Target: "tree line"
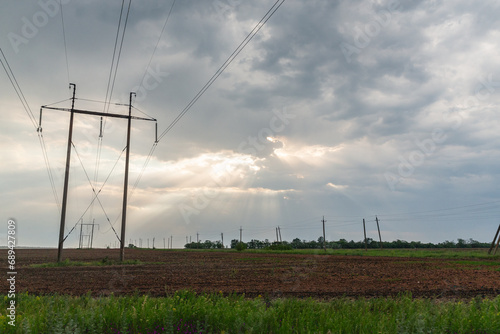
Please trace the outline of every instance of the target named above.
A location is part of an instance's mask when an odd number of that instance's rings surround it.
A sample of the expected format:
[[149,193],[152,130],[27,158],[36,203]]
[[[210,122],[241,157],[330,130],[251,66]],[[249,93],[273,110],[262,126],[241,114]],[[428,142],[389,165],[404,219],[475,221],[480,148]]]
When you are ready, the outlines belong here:
[[[259,240],[253,239],[248,242],[241,242],[236,239],[231,240],[230,244],[225,246],[219,241],[213,241],[207,240],[203,242],[195,242],[187,243],[184,247],[188,249],[220,249],[229,247],[233,249],[239,248],[258,249],[275,249],[279,250],[294,249],[319,249],[323,248],[323,237],[321,236],[316,240],[307,241],[296,238],[290,242],[286,241],[280,242],[265,240]],[[413,241],[409,242],[404,240],[399,240],[382,242],[382,247],[387,249],[404,248],[486,248],[490,246],[489,243],[483,243],[471,238],[467,240],[458,238],[457,241],[446,241],[438,243],[425,243],[418,241]],[[348,241],[344,238],[337,241],[325,241],[326,248],[331,249],[356,249],[365,248],[365,244],[364,240],[358,241]],[[366,248],[380,248],[380,242],[370,238],[366,238]]]

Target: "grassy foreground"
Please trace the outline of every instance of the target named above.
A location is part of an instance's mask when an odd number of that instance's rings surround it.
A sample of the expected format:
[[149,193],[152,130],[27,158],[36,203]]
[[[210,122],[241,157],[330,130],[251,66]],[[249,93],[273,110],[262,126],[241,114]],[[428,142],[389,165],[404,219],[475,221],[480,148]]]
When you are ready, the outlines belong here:
[[143,296],[93,298],[89,296],[76,297],[64,296],[32,296],[25,293],[17,296],[17,315],[15,327],[10,326],[6,314],[8,300],[6,296],[1,296],[0,333],[157,333],[500,333],[500,295],[494,299],[476,298],[470,301],[436,301],[425,299],[413,299],[409,294],[394,298],[352,299],[342,298],[329,301],[319,301],[311,299],[282,299],[270,300],[266,297],[250,299],[235,295],[227,296],[220,294],[201,295],[187,291],[181,291],[170,297],[154,298]]

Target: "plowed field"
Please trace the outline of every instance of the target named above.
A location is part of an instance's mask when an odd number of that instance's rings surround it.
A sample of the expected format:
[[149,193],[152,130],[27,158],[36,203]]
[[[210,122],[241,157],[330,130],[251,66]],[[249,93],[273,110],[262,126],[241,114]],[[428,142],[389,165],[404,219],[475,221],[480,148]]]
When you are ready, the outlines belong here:
[[[495,296],[500,294],[500,265],[499,261],[434,259],[426,258],[400,258],[357,256],[314,255],[237,253],[224,251],[211,252],[126,249],[126,259],[141,260],[145,264],[97,266],[78,266],[35,268],[32,264],[55,262],[58,250],[38,249],[17,249],[16,254],[16,287],[18,292],[27,291],[31,294],[62,294],[79,295],[90,293],[95,296],[113,294],[117,296],[138,293],[148,293],[153,296],[163,296],[180,289],[186,289],[203,292],[243,293],[247,296],[267,295],[271,297],[289,296],[326,298],[340,296],[358,297],[363,296],[392,296],[409,291],[416,297],[468,298],[476,296]],[[119,255],[117,250],[98,249],[90,250],[76,250],[66,249],[63,256],[74,261],[99,261],[106,257],[117,260]],[[8,292],[7,280],[3,279],[0,284],[0,291]],[[1,250],[2,257],[7,260],[7,250]]]

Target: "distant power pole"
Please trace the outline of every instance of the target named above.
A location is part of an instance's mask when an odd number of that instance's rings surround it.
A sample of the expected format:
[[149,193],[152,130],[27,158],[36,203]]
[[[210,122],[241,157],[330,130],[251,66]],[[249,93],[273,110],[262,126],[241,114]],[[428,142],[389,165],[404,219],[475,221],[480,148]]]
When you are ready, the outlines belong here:
[[82,247],[83,245],[83,232],[82,234],[83,230],[83,220],[81,217],[80,222],[81,230],[80,230],[79,247],[80,249],[84,248]]
[[93,246],[93,240],[94,230],[95,220],[94,218],[92,223],[91,238],[90,247],[92,250]]
[[281,231],[279,225],[278,227],[279,239],[282,244],[282,242]]
[[382,243],[381,235],[379,225],[379,221],[377,215],[376,217],[376,222],[379,236],[380,244],[380,249],[382,249],[383,248]]
[[223,235],[223,233],[221,233],[221,242],[222,248],[224,248]]
[[242,228],[240,225],[240,244],[242,241]]
[[365,220],[363,217],[363,222],[364,236],[365,250],[367,250],[367,245],[366,230],[365,224]]
[[199,234],[197,231],[197,243],[199,243]]
[[173,249],[173,237],[171,234],[170,241],[170,248]]
[[325,222],[326,222],[324,218],[324,215],[322,220],[323,232],[323,247],[326,253],[326,241],[325,226]]
[[276,242],[278,243],[279,242],[278,231],[278,227],[276,227]]
[[155,238],[153,238],[152,243],[152,248],[155,249],[154,242],[155,242]]

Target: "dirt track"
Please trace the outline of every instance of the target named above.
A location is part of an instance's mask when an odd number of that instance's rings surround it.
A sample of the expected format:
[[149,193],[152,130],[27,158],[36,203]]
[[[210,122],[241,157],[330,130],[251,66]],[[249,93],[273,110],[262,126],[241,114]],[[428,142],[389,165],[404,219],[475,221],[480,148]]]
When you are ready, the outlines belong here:
[[[271,297],[285,296],[326,298],[340,296],[387,296],[409,291],[416,297],[470,298],[478,295],[495,296],[500,294],[500,263],[496,261],[485,265],[485,261],[462,261],[430,259],[312,255],[235,253],[231,252],[200,252],[149,250],[126,250],[126,258],[156,264],[68,267],[34,268],[29,264],[55,262],[58,250],[37,250],[17,249],[16,254],[17,273],[16,281],[17,291],[27,291],[31,294],[46,294],[53,293],[79,295],[89,292],[93,295],[116,295],[131,294],[135,292],[148,293],[154,296],[164,296],[180,289],[187,289],[203,292],[243,293],[247,296],[267,295]],[[118,259],[118,250],[95,249],[91,250],[64,250],[64,257],[76,261],[98,261],[104,258]],[[5,294],[7,290],[7,280],[2,280],[0,293]],[[7,260],[7,250],[1,250],[2,257]]]

